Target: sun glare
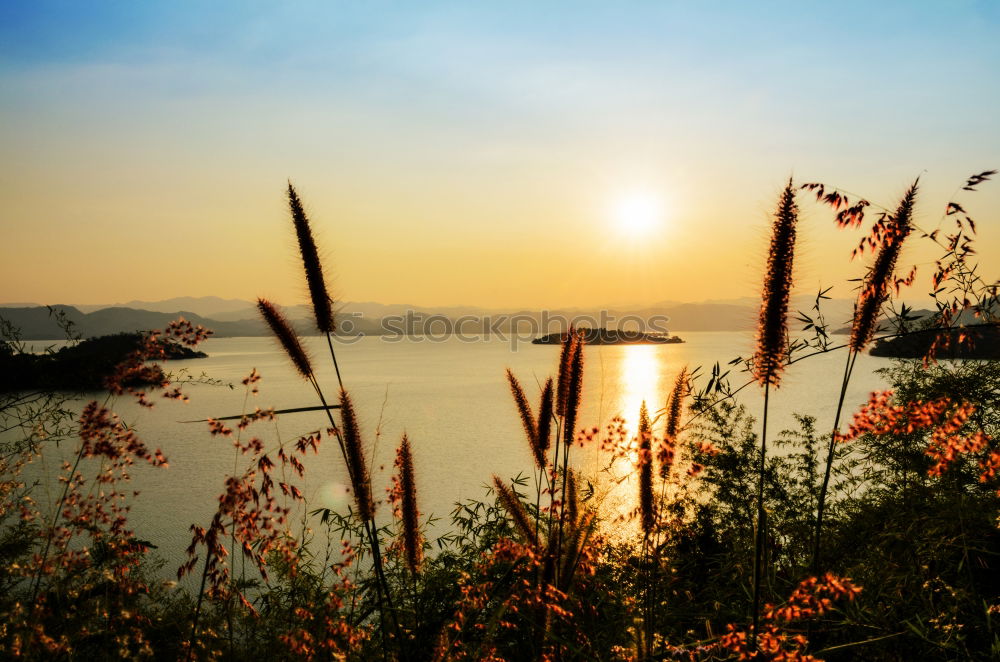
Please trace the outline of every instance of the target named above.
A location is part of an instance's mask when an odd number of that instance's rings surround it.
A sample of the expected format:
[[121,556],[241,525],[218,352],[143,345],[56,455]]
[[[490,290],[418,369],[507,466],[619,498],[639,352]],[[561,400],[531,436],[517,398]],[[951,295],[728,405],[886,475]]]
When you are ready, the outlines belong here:
[[643,237],[656,230],[663,221],[663,207],[660,199],[650,193],[632,193],[617,200],[612,209],[612,220],[619,231],[632,237]]

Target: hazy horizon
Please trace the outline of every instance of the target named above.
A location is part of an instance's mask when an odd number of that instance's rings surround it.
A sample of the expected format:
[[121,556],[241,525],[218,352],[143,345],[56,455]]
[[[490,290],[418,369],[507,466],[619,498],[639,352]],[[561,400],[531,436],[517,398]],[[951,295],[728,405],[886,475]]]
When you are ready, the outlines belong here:
[[[709,305],[756,305],[760,297],[753,295],[715,299],[685,300],[669,299],[645,302],[608,302],[574,306],[533,307],[528,305],[490,306],[469,302],[455,304],[397,301],[362,301],[346,299],[335,303],[335,305],[349,304],[394,307],[411,307],[415,309],[444,309],[449,308],[495,310],[599,310],[653,308],[660,306]],[[158,300],[140,299],[100,303],[68,302],[0,301],[0,307],[55,306],[69,306],[87,308],[128,307],[141,304],[162,304],[175,301],[189,300],[205,303],[215,301],[221,304],[244,304],[255,305],[254,300],[222,297],[212,295],[194,296],[181,295]],[[301,299],[274,302],[286,307],[297,306],[312,307],[307,299]],[[793,302],[803,303],[814,300],[815,294],[798,293],[791,298]],[[934,305],[930,298],[923,302],[915,302],[902,297],[902,301],[908,305]],[[853,301],[850,297],[836,297],[829,299],[831,303],[843,303]]]

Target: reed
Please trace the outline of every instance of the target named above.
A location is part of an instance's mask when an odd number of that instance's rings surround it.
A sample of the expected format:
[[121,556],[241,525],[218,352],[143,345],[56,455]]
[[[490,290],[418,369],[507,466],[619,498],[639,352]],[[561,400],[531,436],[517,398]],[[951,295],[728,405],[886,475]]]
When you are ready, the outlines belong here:
[[[364,456],[359,427],[353,405],[344,387],[331,335],[336,329],[331,297],[329,295],[322,265],[309,221],[299,196],[290,182],[287,191],[290,211],[312,305],[317,328],[325,334],[338,384],[341,404],[341,426],[337,425],[330,412],[323,390],[312,369],[308,356],[291,327],[273,304],[261,299],[259,305],[262,315],[299,372],[311,383],[326,412],[332,430],[337,439],[348,473],[359,517],[361,518],[373,557],[379,606],[379,618],[384,618],[387,612],[398,636],[399,630],[387,580],[384,573],[378,531],[374,521],[375,509],[370,477]],[[384,639],[386,635],[384,626],[379,633]]]
[[874,262],[865,279],[861,290],[856,308],[849,345],[850,350],[856,353],[862,351],[874,335],[882,305],[887,297],[893,282],[895,269],[904,241],[912,231],[912,215],[919,179],[907,190],[887,225],[880,234],[881,245]]
[[566,504],[567,482],[569,470],[569,453],[575,439],[576,422],[582,397],[582,384],[584,363],[583,358],[583,337],[572,329],[564,344],[564,350],[569,358],[565,368],[561,360],[560,371],[560,384],[565,382],[565,400],[562,419],[563,442],[562,471],[562,485],[559,493],[561,501],[556,548],[560,554],[563,550],[563,532],[566,515]]
[[580,560],[581,553],[588,543],[588,539],[593,531],[595,522],[595,516],[593,511],[587,510],[571,527],[565,551],[563,555],[559,573],[560,580],[559,587],[563,592],[568,592]]
[[551,442],[551,432],[553,417],[553,380],[549,377],[543,387],[537,423],[535,442],[532,446],[532,450],[539,469],[545,471],[547,464],[547,455]]
[[506,369],[506,375],[509,386],[521,419],[523,428],[536,462],[540,462],[539,458],[538,437],[538,427],[529,403],[521,385],[510,369]]
[[904,242],[913,230],[912,217],[919,181],[919,177],[906,191],[895,211],[883,226],[877,223],[872,236],[879,241],[879,251],[862,284],[856,303],[848,349],[832,430],[830,435],[823,479],[817,499],[817,513],[813,538],[813,551],[812,566],[814,574],[820,573],[822,545],[822,531],[826,502],[833,465],[836,460],[837,437],[847,391],[857,357],[871,340],[876,332],[880,313],[894,283],[896,265]]
[[404,555],[407,566],[413,574],[418,574],[423,555],[423,547],[419,527],[419,515],[417,507],[417,496],[411,445],[408,437],[404,432],[397,453],[397,460],[399,467],[399,483],[401,492],[402,536]]
[[308,218],[305,213],[300,199],[290,181],[287,190],[291,215],[314,314],[317,329],[325,334],[330,354],[340,390],[344,387],[332,339],[333,332],[337,329],[333,306],[333,300],[328,291],[327,283],[317,247]]
[[666,409],[666,419],[664,427],[664,435],[660,445],[659,458],[659,474],[662,480],[667,481],[676,456],[676,442],[680,427],[680,419],[683,412],[683,400],[687,386],[687,370],[685,366],[677,376],[667,402]]
[[797,208],[795,201],[793,184],[790,179],[780,198],[778,208],[774,218],[758,323],[756,348],[754,356],[754,376],[760,384],[778,386],[787,357],[788,347],[788,310],[791,288],[796,234]]
[[655,529],[655,517],[653,483],[652,430],[647,407],[644,401],[640,407],[638,429],[639,457],[638,465],[639,506],[641,525],[644,536],[648,539]]
[[342,432],[356,505],[360,517],[368,522],[374,518],[375,507],[371,491],[370,477],[364,455],[363,448],[355,411],[350,397],[346,391],[341,390],[340,395],[342,426]]
[[565,415],[573,359],[573,355],[577,334],[571,325],[563,341],[560,354],[557,385],[556,414],[561,417]]
[[311,381],[314,375],[309,356],[301,343],[297,334],[279,308],[271,302],[259,297],[257,304],[259,312],[298,372],[303,378]]
[[[570,345],[570,360],[568,366],[568,373],[566,377],[565,400],[562,414],[564,419],[563,432],[563,441],[567,447],[571,446],[574,440],[576,423],[582,396],[583,362],[583,350],[584,342],[581,336],[574,332],[566,344]],[[564,382],[562,370],[560,376],[560,383]]]
[[497,496],[501,504],[510,516],[517,530],[533,547],[537,549],[539,541],[535,531],[531,524],[527,511],[517,495],[498,476],[494,475],[493,481]]
[[771,386],[777,387],[788,356],[788,307],[793,278],[793,268],[796,234],[797,212],[793,183],[791,178],[780,196],[773,224],[766,271],[762,291],[762,301],[757,330],[757,345],[754,357],[754,379],[764,387],[764,400],[758,472],[756,533],[754,554],[751,647],[756,650],[760,623],[761,589],[764,561],[765,519],[764,496],[767,449],[767,425]]
[[290,210],[302,260],[317,327],[321,332],[334,332],[336,328],[331,298],[328,293],[322,265],[309,221],[293,185],[289,181],[287,191]]

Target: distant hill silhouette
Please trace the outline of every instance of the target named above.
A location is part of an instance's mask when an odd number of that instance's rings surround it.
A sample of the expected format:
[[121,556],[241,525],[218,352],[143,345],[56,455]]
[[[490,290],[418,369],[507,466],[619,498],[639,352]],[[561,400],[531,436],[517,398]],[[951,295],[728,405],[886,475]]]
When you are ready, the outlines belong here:
[[[67,321],[73,322],[73,330],[83,338],[90,338],[125,332],[142,331],[163,328],[179,317],[213,330],[216,337],[250,337],[271,335],[262,320],[254,318],[235,321],[222,321],[206,318],[189,311],[162,312],[116,307],[85,313],[72,306],[52,306],[53,310],[61,311]],[[22,338],[34,340],[60,340],[66,337],[56,318],[44,307],[27,308],[0,308],[0,315],[18,329]],[[313,332],[307,322],[301,320],[295,323],[300,333],[306,335]],[[376,323],[362,325],[366,332],[376,333],[380,330]]]
[[[646,327],[646,331],[731,331],[752,332],[757,322],[759,301],[747,297],[732,300],[683,303],[667,300],[644,307],[572,308],[541,310],[494,309],[472,306],[424,307],[406,304],[384,304],[373,302],[337,302],[338,315],[345,335],[379,335],[396,330],[417,334],[462,332],[472,334],[489,332],[542,334],[557,331],[559,327],[542,328],[543,319],[577,320],[578,326],[622,326],[622,320],[631,319],[625,326],[634,327],[637,320],[659,319],[659,328]],[[214,330],[216,337],[265,336],[270,333],[259,319],[254,302],[216,297],[179,297],[157,302],[134,302],[128,306],[52,306],[64,313],[82,337],[93,337],[115,333],[160,328],[180,316]],[[38,340],[64,339],[64,334],[45,307],[0,305],[0,314],[20,329],[24,338]],[[849,320],[854,302],[846,299],[832,299],[823,303],[826,320],[835,329]],[[303,305],[284,306],[287,316],[302,335],[314,334],[310,307]],[[812,297],[800,296],[793,299],[791,308],[811,314]],[[412,319],[403,320],[409,312]]]

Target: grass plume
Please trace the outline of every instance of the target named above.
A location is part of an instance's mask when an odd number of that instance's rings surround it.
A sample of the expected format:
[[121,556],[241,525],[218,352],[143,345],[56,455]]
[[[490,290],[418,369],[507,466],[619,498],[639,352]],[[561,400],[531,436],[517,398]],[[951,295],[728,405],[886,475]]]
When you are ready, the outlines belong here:
[[312,380],[313,372],[308,354],[302,345],[297,334],[278,307],[266,299],[260,298],[257,303],[258,309],[265,321],[301,376],[308,380]]
[[417,498],[411,447],[408,437],[404,432],[397,453],[397,462],[399,470],[399,481],[401,496],[402,529],[403,533],[402,538],[405,562],[413,574],[418,572],[422,559],[423,552],[421,536],[419,530],[419,514],[417,508]]
[[683,412],[683,400],[687,386],[687,369],[685,366],[677,376],[667,402],[665,427],[659,455],[659,473],[661,478],[666,480],[670,473],[676,453],[676,440],[680,427],[680,419]]
[[575,341],[577,334],[571,325],[563,341],[559,361],[559,368],[557,384],[556,413],[559,416],[564,416],[566,408]]
[[299,198],[292,184],[288,183],[288,200],[311,299],[318,330],[329,333],[335,331],[335,319],[332,307],[332,300],[328,293],[322,266],[309,222]]
[[520,416],[525,433],[537,462],[538,461],[537,436],[537,425],[529,403],[521,385],[510,369],[506,369],[506,375],[510,389]]
[[881,247],[871,268],[866,277],[860,294],[853,321],[849,346],[852,351],[860,352],[871,339],[875,331],[880,311],[892,284],[896,264],[904,241],[913,229],[911,221],[919,180],[913,183],[904,195],[896,211],[890,218],[881,238]]
[[360,433],[355,411],[350,397],[346,391],[341,390],[340,397],[342,424],[342,431],[351,480],[359,515],[365,522],[374,519],[375,507],[370,486],[370,477],[364,455]]
[[538,547],[538,539],[525,507],[515,493],[498,476],[494,475],[493,481],[497,496],[504,508],[511,517],[516,528],[526,540],[534,546]]
[[640,408],[638,430],[639,454],[639,501],[642,531],[647,536],[651,535],[655,527],[654,497],[653,488],[653,461],[651,448],[652,438],[652,430],[647,407],[644,400]]
[[790,179],[780,197],[778,208],[772,226],[772,233],[762,294],[762,302],[757,329],[757,345],[754,357],[754,377],[760,384],[778,386],[781,372],[787,357],[788,331],[787,319],[792,278],[796,234],[797,208],[795,201],[793,184]]
[[819,572],[821,561],[823,527],[826,500],[833,467],[837,453],[837,439],[844,402],[856,359],[875,333],[880,312],[892,286],[896,264],[900,254],[903,242],[913,229],[911,222],[919,178],[907,190],[894,213],[887,218],[885,223],[876,223],[870,241],[877,239],[880,247],[874,262],[864,279],[855,309],[844,372],[832,430],[830,436],[823,479],[817,499],[817,514],[814,533],[812,566],[815,573]]
[[[563,411],[564,421],[563,433],[566,446],[570,446],[574,441],[576,422],[582,395],[583,363],[583,339],[579,334],[574,332],[567,340],[563,347],[570,346],[568,366],[567,370],[564,407]],[[560,378],[560,387],[563,381],[563,373],[561,365]]]
[[535,443],[531,446],[538,468],[544,470],[547,464],[547,455],[551,442],[551,431],[553,415],[553,399],[554,395],[553,382],[550,376],[543,387],[537,423]]
[[778,386],[788,353],[788,326],[787,317],[792,280],[796,233],[797,209],[795,202],[793,182],[790,178],[781,196],[772,226],[772,233],[762,294],[762,301],[757,331],[757,346],[754,357],[754,379],[764,387],[764,396],[758,472],[756,529],[753,580],[751,649],[757,650],[760,617],[762,576],[764,572],[765,511],[764,506],[764,482],[767,454],[767,430],[770,390],[771,386]]

